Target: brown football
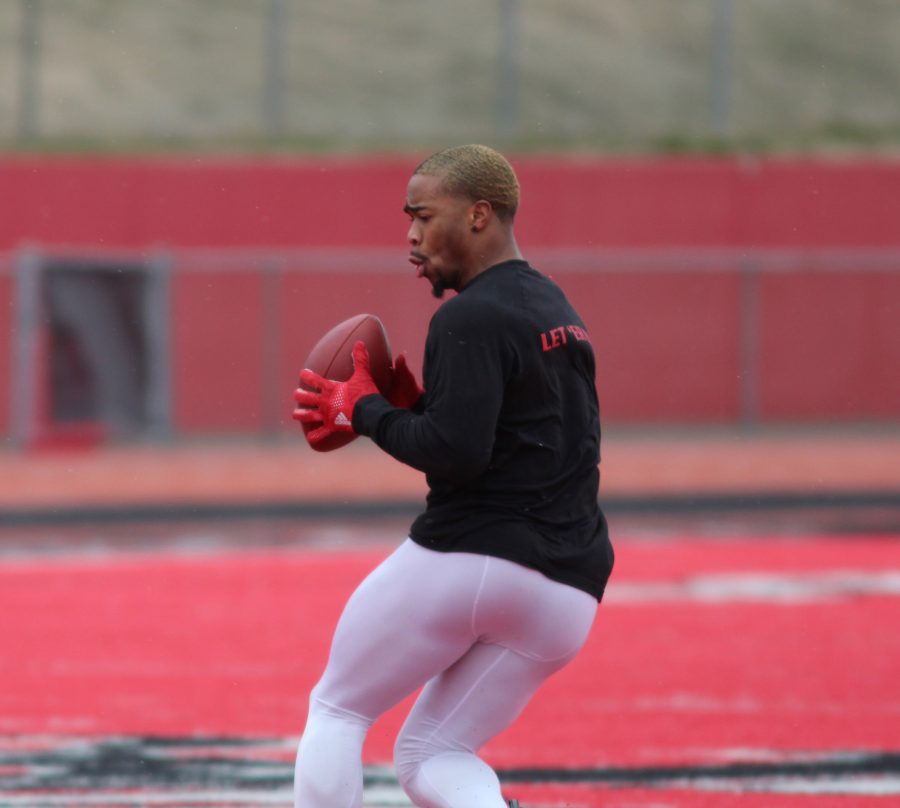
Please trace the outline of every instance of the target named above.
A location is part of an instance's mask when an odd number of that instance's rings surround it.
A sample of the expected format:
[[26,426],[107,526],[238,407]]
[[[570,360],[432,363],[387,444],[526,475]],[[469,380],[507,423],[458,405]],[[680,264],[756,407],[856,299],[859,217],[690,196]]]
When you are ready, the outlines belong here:
[[[323,336],[312,349],[303,366],[328,379],[339,381],[346,381],[353,372],[352,347],[359,340],[365,343],[370,359],[371,372],[380,392],[385,395],[389,394],[393,378],[391,349],[384,325],[377,316],[363,313],[350,318],[336,325]],[[334,450],[348,444],[359,436],[349,432],[336,432],[317,444],[314,449],[322,452]],[[303,423],[304,432],[307,436],[316,426]]]

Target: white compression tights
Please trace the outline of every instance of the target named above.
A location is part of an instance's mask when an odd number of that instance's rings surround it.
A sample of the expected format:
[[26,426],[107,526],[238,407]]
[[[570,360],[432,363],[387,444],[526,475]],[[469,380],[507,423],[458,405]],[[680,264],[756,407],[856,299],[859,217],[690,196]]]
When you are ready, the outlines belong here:
[[512,723],[544,680],[573,658],[588,636],[598,604],[585,592],[550,580],[539,573],[507,561],[474,554],[433,552],[407,540],[366,578],[350,598],[336,628],[326,670],[310,696],[309,716],[297,754],[295,777],[295,808],[362,808],[362,747],[367,731],[377,717],[425,684],[395,743],[395,763],[401,784],[415,805],[421,808],[506,808],[495,772],[475,754],[482,745]]

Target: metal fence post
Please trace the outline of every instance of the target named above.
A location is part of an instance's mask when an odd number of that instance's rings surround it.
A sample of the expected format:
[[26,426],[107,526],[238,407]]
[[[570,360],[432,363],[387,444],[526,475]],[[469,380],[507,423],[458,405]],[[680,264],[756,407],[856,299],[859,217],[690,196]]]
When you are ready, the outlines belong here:
[[42,258],[37,247],[27,247],[19,253],[15,261],[15,328],[11,384],[11,435],[13,444],[20,447],[28,445],[34,436],[36,412],[40,404],[39,377],[42,359],[40,348],[42,310],[40,295],[40,278]]
[[734,12],[734,0],[715,0],[712,21],[712,37],[710,122],[712,130],[716,135],[724,137],[731,131],[731,108],[733,85]]
[[145,402],[147,431],[150,438],[163,439],[171,437],[172,423],[171,340],[171,274],[173,261],[169,253],[161,252],[152,256],[146,263],[148,283],[143,301],[143,317],[145,328],[148,363],[146,384],[147,396]]
[[284,35],[286,16],[285,0],[268,0],[265,11],[263,52],[264,74],[263,103],[264,126],[267,133],[271,135],[282,134],[284,129],[284,115],[285,75],[284,64],[285,58]]
[[27,140],[38,135],[40,46],[41,0],[21,0],[21,22],[19,72],[17,137],[21,140]]
[[514,135],[518,128],[520,21],[521,15],[520,0],[500,0],[500,7],[498,57],[498,74],[496,108],[497,131],[503,135]]

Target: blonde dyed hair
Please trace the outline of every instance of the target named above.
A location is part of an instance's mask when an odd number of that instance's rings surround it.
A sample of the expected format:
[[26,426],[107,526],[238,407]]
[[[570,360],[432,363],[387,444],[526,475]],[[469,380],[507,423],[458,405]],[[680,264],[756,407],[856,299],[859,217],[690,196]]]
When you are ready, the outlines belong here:
[[491,148],[483,145],[471,144],[444,149],[427,158],[416,169],[414,173],[441,177],[443,190],[452,195],[464,197],[474,201],[484,200],[489,201],[501,220],[511,222],[518,208],[520,191],[518,180],[512,167],[503,155]]

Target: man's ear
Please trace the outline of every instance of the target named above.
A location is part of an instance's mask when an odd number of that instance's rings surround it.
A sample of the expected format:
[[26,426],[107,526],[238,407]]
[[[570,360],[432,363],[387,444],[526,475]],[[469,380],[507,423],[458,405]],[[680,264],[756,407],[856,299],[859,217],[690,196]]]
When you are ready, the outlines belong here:
[[489,223],[494,214],[492,206],[490,202],[486,200],[479,200],[472,205],[469,215],[471,232],[481,232]]

